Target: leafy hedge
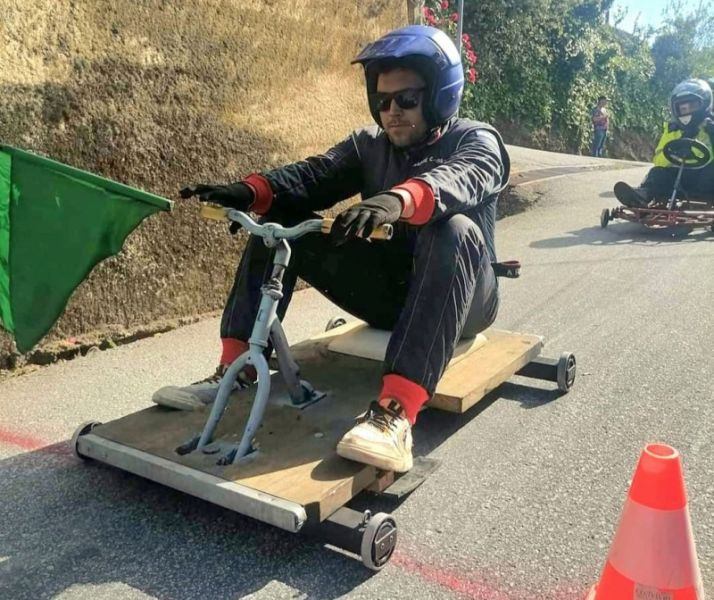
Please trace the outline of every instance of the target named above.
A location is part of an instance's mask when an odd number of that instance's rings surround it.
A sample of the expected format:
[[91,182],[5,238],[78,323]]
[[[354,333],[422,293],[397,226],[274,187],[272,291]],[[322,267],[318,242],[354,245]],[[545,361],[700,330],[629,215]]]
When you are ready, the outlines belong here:
[[[624,15],[611,15],[613,0],[493,0],[485,3],[466,0],[463,28],[473,44],[474,60],[466,64],[467,74],[478,60],[478,79],[472,83],[468,82],[461,114],[489,121],[512,130],[519,130],[531,144],[550,149],[587,153],[591,134],[590,113],[599,95],[610,97],[611,120],[610,155],[616,155],[629,139],[651,139],[654,144],[667,113],[669,94],[674,85],[686,77],[714,77],[714,13],[705,2],[686,14],[679,2],[669,7],[664,26],[657,30],[638,28],[628,34],[617,27]],[[453,33],[456,1],[426,0],[424,19]],[[640,148],[629,152],[641,155],[636,157],[648,160],[650,148]]]

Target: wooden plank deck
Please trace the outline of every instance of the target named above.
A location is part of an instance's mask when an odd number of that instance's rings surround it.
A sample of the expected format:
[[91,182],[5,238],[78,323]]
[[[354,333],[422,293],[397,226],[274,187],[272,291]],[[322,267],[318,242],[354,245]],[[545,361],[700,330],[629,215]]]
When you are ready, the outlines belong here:
[[[365,488],[373,484],[379,475],[377,469],[340,458],[335,452],[336,443],[378,394],[381,386],[381,365],[379,361],[330,351],[327,346],[343,328],[339,328],[295,346],[291,350],[301,369],[301,376],[327,395],[323,400],[303,409],[290,408],[288,393],[278,374],[272,376],[271,402],[256,438],[257,451],[235,465],[220,467],[215,464],[218,456],[195,452],[181,457],[174,449],[201,431],[208,415],[208,410],[185,412],[154,406],[93,429],[94,434],[121,444],[303,506],[309,518],[323,520]],[[540,337],[493,330],[486,332],[487,342],[464,354],[447,369],[429,406],[455,412],[464,412],[539,353],[543,343]],[[254,388],[234,393],[216,434],[216,439],[239,442],[250,408]]]

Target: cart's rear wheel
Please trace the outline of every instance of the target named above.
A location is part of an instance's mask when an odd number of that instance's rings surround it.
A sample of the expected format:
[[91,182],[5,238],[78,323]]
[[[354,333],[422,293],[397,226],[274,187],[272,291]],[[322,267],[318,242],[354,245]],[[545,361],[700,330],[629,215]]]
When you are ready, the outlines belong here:
[[390,514],[380,512],[371,517],[368,522],[362,537],[361,550],[361,556],[363,564],[372,570],[377,571],[381,570],[392,557],[397,541],[397,525],[395,520]]
[[600,225],[602,228],[606,228],[609,221],[611,220],[610,213],[609,209],[603,209],[601,213],[600,220]]
[[325,331],[328,331],[346,324],[346,320],[341,317],[332,317],[328,322],[325,327]]
[[565,352],[561,354],[558,364],[557,371],[557,384],[559,390],[566,393],[570,391],[574,383],[576,375],[576,361],[575,356],[571,353]]
[[74,454],[79,458],[83,460],[87,460],[89,458],[79,453],[78,448],[78,441],[80,437],[89,433],[97,426],[103,423],[96,421],[87,421],[78,427],[74,433],[71,439],[71,447]]

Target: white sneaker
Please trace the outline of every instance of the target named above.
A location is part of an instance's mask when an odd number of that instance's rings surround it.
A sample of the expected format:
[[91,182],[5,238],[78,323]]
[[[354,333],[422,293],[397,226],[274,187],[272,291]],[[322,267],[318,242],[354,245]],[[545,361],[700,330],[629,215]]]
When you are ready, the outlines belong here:
[[[204,379],[184,387],[172,386],[162,387],[153,394],[152,401],[159,405],[187,411],[198,410],[213,403],[216,399],[220,383],[228,367],[224,365],[219,365],[214,374]],[[232,392],[248,387],[253,383],[242,370],[234,382]]]
[[380,469],[402,473],[411,469],[413,464],[412,451],[413,442],[410,424],[396,401],[392,401],[389,406],[385,408],[376,402],[372,402],[367,412],[359,418],[359,423],[343,436],[337,446],[337,452],[339,456],[376,467]]

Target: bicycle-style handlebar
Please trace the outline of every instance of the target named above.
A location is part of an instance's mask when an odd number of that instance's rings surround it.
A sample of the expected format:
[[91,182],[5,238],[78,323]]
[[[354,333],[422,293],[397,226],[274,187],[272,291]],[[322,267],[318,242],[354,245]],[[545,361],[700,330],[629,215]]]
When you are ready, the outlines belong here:
[[[313,219],[307,220],[295,226],[285,227],[277,223],[267,223],[261,224],[252,219],[247,213],[210,204],[201,204],[201,215],[205,218],[216,220],[222,220],[226,219],[240,223],[249,233],[265,238],[280,239],[296,239],[308,233],[320,232],[328,235],[334,222],[333,218]],[[368,238],[373,239],[390,240],[393,234],[393,227],[389,223],[376,228]]]

